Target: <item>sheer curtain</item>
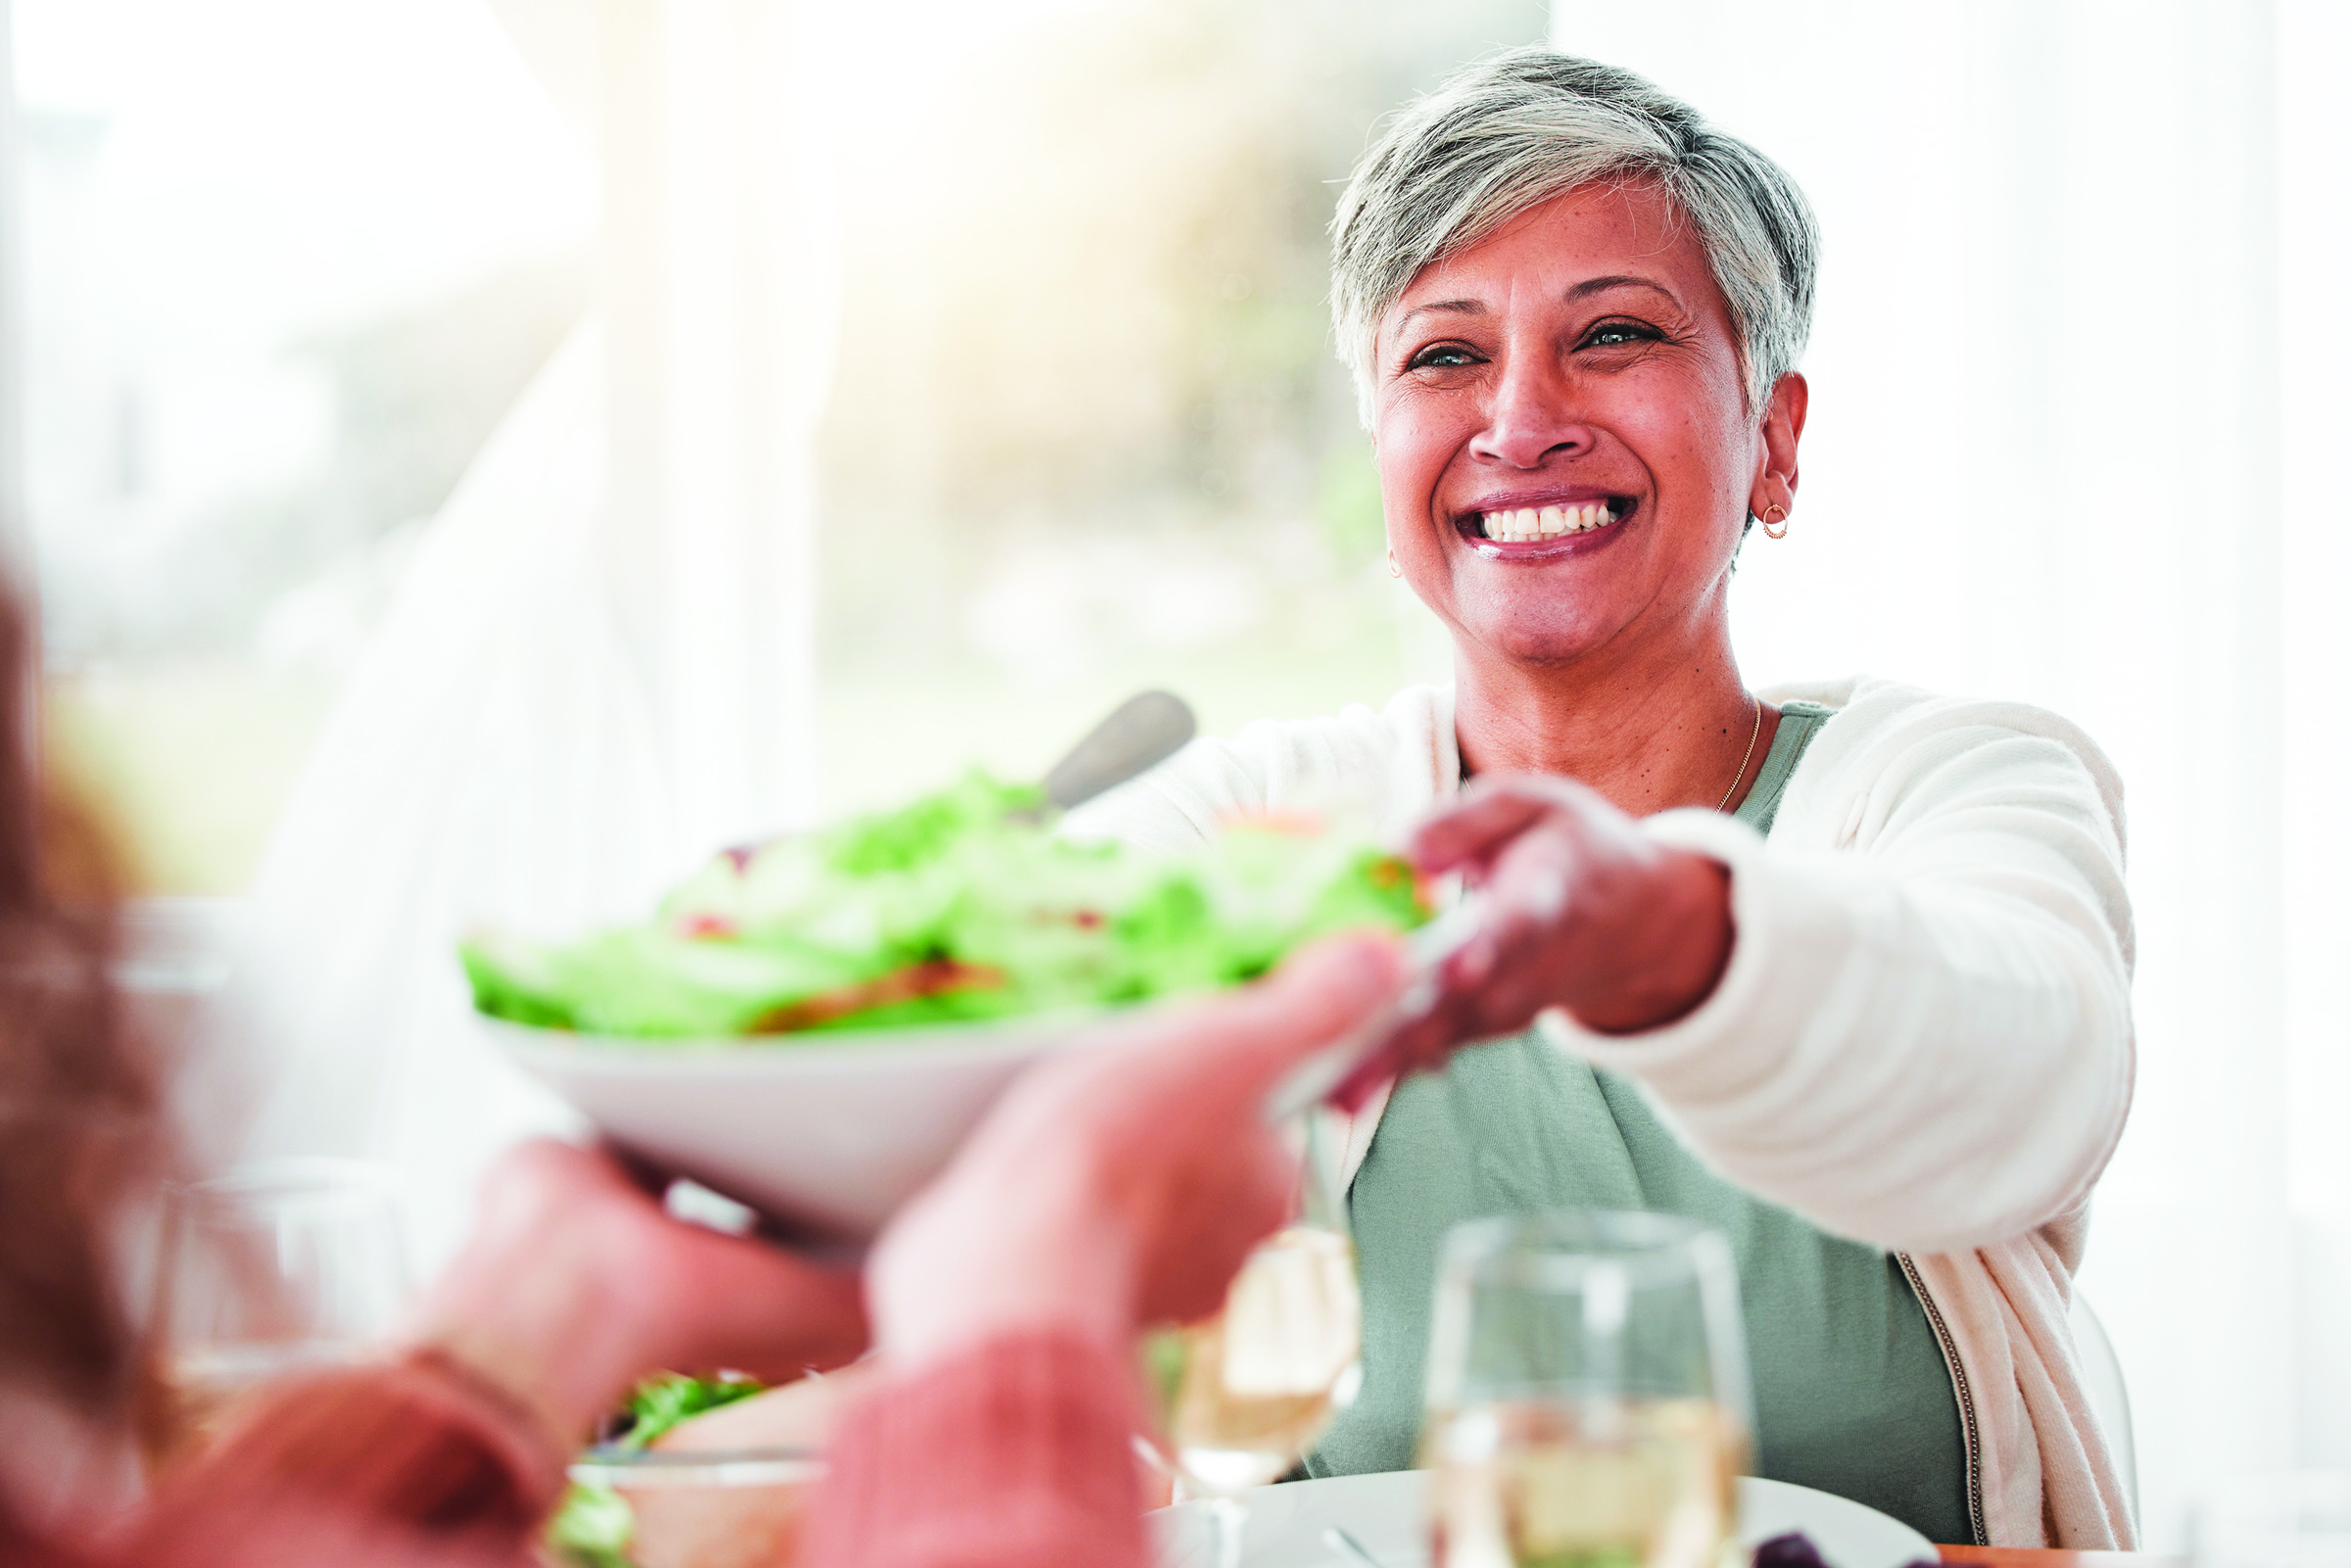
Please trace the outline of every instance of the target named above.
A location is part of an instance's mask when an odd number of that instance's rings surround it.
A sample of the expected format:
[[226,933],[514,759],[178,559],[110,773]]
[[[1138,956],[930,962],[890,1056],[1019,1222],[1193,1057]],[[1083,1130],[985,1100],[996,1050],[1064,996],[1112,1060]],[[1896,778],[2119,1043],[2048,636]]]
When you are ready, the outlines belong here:
[[255,883],[252,923],[267,983],[240,1023],[274,1090],[241,1144],[246,1157],[323,1151],[384,1160],[405,1174],[426,1264],[455,1242],[485,1161],[518,1134],[571,1127],[571,1115],[505,1066],[471,1020],[454,945],[477,922],[550,930],[641,913],[661,885],[713,846],[792,825],[806,813],[814,699],[809,444],[831,359],[825,208],[805,151],[785,0],[611,0],[599,7],[504,0],[500,11],[550,88],[599,145],[605,172],[604,306],[549,362],[445,507],[306,763]]
[[2083,1282],[2118,1344],[2135,1408],[2149,1542],[2177,1546],[2188,1507],[2214,1476],[2249,1468],[2351,1459],[2351,1353],[2343,1345],[2351,1165],[2337,1122],[2351,1102],[2341,997],[2341,731],[2345,499],[2333,456],[2349,413],[2338,370],[2351,341],[2341,291],[2350,120],[2337,92],[2351,50],[2340,12],[2306,0],[1766,5],[1675,0],[1639,7],[1559,0],[1553,43],[1642,71],[1790,165],[1818,207],[1826,237],[1802,487],[1790,538],[1749,546],[1735,611],[1743,659],[1755,679],[1869,671],[1947,689],[2027,697],[2074,716],[2109,748],[2129,784],[2131,871],[2140,925],[2138,1086],[2133,1123],[2101,1192]]

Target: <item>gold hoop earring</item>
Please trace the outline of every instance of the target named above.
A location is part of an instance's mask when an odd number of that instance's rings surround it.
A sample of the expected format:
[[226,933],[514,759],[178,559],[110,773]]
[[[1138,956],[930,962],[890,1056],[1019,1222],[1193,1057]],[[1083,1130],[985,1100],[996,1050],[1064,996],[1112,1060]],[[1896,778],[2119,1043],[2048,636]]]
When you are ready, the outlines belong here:
[[1386,557],[1388,574],[1392,577],[1400,579],[1402,575],[1401,569],[1392,546],[1387,549]]
[[[1787,509],[1774,503],[1767,508],[1761,522],[1767,537],[1775,540],[1784,538],[1788,530]],[[1775,529],[1770,516],[1776,512],[1780,519],[1779,524]]]

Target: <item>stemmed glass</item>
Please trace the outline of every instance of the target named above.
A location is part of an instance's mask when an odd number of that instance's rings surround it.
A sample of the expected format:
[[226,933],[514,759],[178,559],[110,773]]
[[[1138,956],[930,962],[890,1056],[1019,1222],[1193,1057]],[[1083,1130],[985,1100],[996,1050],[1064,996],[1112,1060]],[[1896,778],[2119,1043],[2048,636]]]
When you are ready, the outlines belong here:
[[1303,1156],[1297,1216],[1254,1250],[1233,1281],[1220,1313],[1154,1336],[1145,1349],[1161,1405],[1162,1458],[1186,1492],[1203,1499],[1216,1526],[1218,1568],[1238,1568],[1247,1514],[1240,1494],[1278,1479],[1295,1465],[1361,1386],[1361,1308],[1354,1249],[1337,1173],[1327,1158],[1315,1112],[1291,1122]]
[[210,1434],[239,1396],[259,1384],[289,1373],[360,1359],[374,1351],[406,1303],[411,1280],[394,1193],[384,1171],[360,1162],[317,1159],[272,1162],[218,1179],[177,1186],[167,1194],[150,1333],[161,1382],[143,1424],[150,1459],[159,1460]]
[[1422,1461],[1432,1471],[1430,1519],[1434,1562],[1454,1568],[1712,1568],[1736,1531],[1735,1476],[1746,1467],[1752,1428],[1751,1398],[1732,1255],[1720,1234],[1674,1216],[1645,1213],[1559,1212],[1467,1222],[1447,1235],[1433,1311]]

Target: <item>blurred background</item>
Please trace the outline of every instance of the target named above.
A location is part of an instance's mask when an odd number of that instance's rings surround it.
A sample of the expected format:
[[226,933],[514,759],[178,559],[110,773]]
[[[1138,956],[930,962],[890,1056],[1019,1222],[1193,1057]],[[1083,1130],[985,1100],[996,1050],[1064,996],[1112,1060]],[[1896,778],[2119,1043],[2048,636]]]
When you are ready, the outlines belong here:
[[1386,578],[1370,455],[1327,334],[1323,225],[1377,118],[1493,47],[1541,40],[1638,69],[1788,164],[1820,211],[1826,237],[1801,500],[1788,541],[1749,545],[1735,613],[1751,680],[1873,674],[2046,703],[2087,726],[2130,784],[2142,1057],[2135,1118],[2101,1194],[2086,1277],[2132,1379],[2149,1539],[2176,1547],[2199,1491],[2231,1471],[2351,1457],[2351,1040],[2342,995],[2347,537],[2338,450],[2351,409],[2351,27],[2321,0],[1925,0],[1894,8],[1853,0],[997,0],[835,7],[717,0],[12,0],[13,100],[0,117],[9,277],[0,366],[15,402],[0,489],[42,594],[48,764],[110,817],[143,892],[182,896],[268,957],[234,1042],[249,1088],[215,1105],[217,1152],[364,1153],[403,1169],[432,1256],[489,1148],[563,1117],[470,1035],[449,944],[479,920],[559,927],[631,911],[712,845],[909,793],[974,762],[1032,773],[1121,695],[1149,684],[1185,693],[1212,732],[1366,701],[1447,670],[1442,638]]
[[[834,811],[928,784],[973,757],[1030,770],[1137,683],[1177,685],[1216,726],[1384,697],[1406,669],[1365,442],[1322,310],[1328,207],[1373,119],[1467,57],[1543,32],[1534,0],[1255,6],[1232,0],[985,5],[835,9],[799,20],[795,52],[856,65],[817,71],[787,201],[839,259],[832,298],[798,301],[786,351],[831,374],[816,449],[815,804]],[[243,890],[311,736],[394,593],[420,534],[532,376],[594,305],[608,270],[595,100],[606,85],[571,34],[597,6],[246,0],[195,9],[157,0],[17,0],[27,303],[27,490],[46,610],[55,755],[111,807],[154,891]],[[576,135],[557,98],[588,105]]]

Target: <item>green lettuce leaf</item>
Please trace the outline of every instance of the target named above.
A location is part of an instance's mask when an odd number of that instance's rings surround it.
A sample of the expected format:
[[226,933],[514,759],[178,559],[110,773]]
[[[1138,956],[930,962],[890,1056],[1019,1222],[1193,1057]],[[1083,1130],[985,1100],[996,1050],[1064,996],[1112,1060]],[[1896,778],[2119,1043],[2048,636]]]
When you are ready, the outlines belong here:
[[[637,1568],[629,1554],[634,1535],[634,1515],[626,1499],[608,1485],[571,1482],[551,1517],[544,1537],[550,1552],[569,1568]],[[761,1392],[763,1385],[748,1378],[726,1376],[713,1380],[664,1373],[639,1385],[623,1407],[632,1424],[612,1447],[639,1451],[681,1423],[706,1411],[739,1402]]]
[[550,1520],[545,1537],[548,1547],[556,1560],[576,1568],[636,1568],[628,1555],[634,1533],[634,1515],[627,1502],[607,1486],[571,1483]]
[[696,1415],[745,1400],[761,1392],[765,1385],[747,1377],[726,1376],[713,1380],[666,1373],[641,1383],[625,1406],[633,1424],[617,1441],[617,1447],[632,1450],[644,1449],[676,1426]]
[[1245,982],[1267,973],[1301,943],[1353,927],[1409,930],[1428,918],[1409,866],[1367,845],[1360,831],[1312,832],[1268,822],[1231,825],[1198,853],[1175,858],[1118,844],[1078,844],[1057,836],[1036,792],[975,774],[905,808],[714,857],[671,893],[652,922],[547,946],[482,935],[461,950],[480,1012],[526,1024],[638,1038],[723,1038],[790,1030],[842,1035],[861,1029],[978,1021],[1046,1011],[1110,1006]]

